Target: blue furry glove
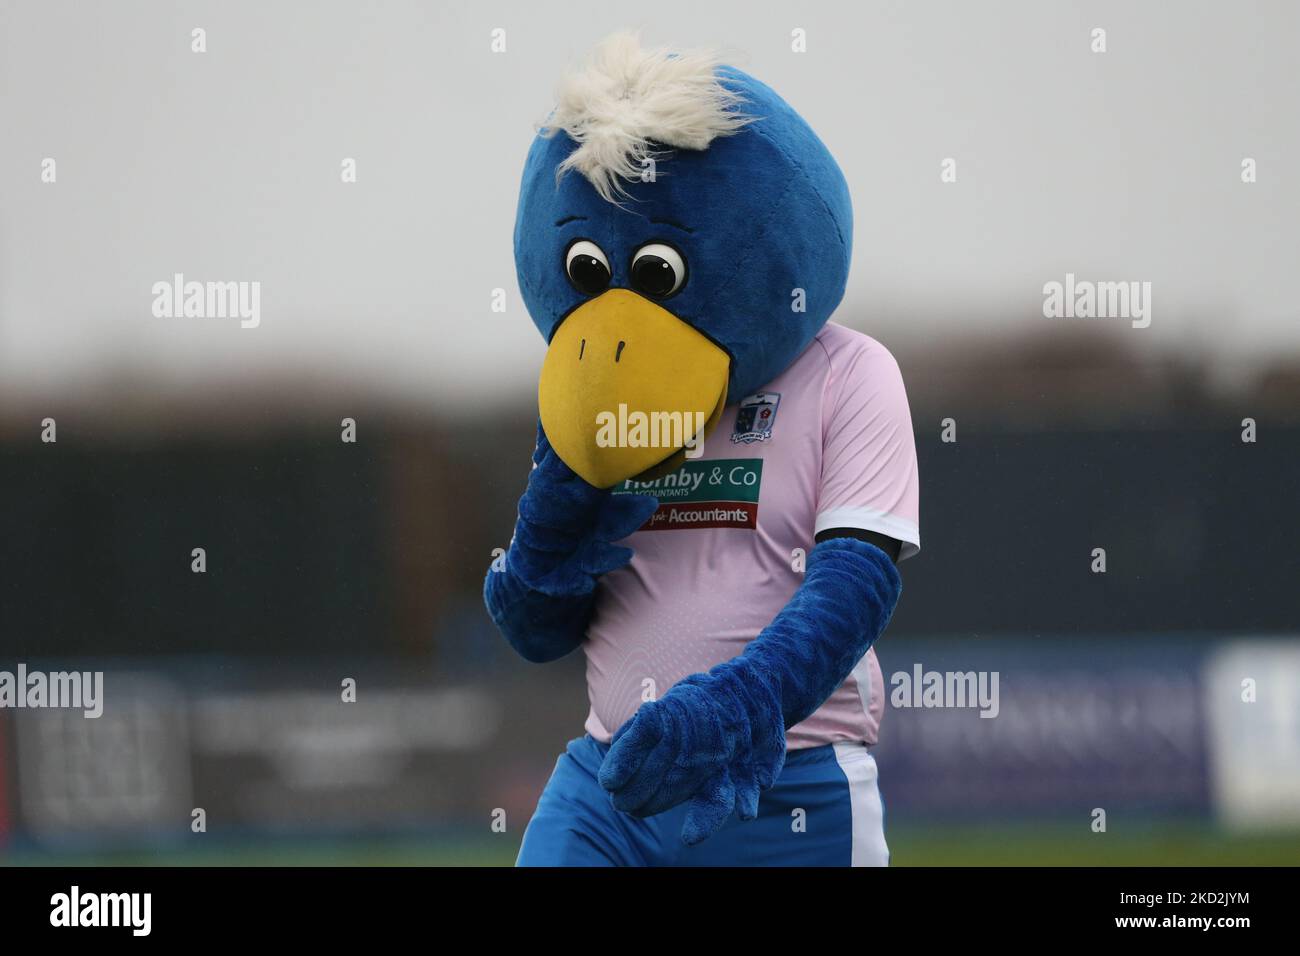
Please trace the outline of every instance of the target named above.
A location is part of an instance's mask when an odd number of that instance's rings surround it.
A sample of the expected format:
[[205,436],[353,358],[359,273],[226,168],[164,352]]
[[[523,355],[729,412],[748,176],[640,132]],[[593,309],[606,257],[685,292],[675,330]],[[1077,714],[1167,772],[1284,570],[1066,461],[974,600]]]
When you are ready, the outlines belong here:
[[484,596],[488,612],[515,650],[530,661],[545,662],[565,655],[578,646],[584,638],[593,603],[596,578],[630,562],[633,550],[612,544],[636,531],[657,508],[657,498],[636,494],[615,495],[589,485],[558,458],[539,424],[532,471],[520,502],[515,530],[501,570],[490,569],[485,579]]
[[817,544],[809,555],[805,580],[790,602],[738,657],[678,682],[660,700],[644,703],[616,735],[597,776],[618,809],[640,817],[655,815],[690,800],[681,835],[687,845],[696,845],[718,830],[735,811],[742,821],[757,816],[759,794],[773,785],[785,762],[785,730],[810,716],[844,680],[887,625],[901,592],[901,579],[890,557],[873,545],[851,538],[833,538]]

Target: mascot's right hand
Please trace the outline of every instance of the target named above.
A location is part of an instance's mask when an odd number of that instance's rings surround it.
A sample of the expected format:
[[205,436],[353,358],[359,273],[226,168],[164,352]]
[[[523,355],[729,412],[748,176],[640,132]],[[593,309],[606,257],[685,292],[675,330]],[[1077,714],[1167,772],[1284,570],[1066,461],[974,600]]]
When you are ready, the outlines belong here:
[[539,422],[533,469],[519,505],[515,534],[506,559],[507,566],[530,589],[554,596],[583,595],[593,591],[597,577],[630,563],[633,549],[613,544],[638,530],[658,508],[658,499],[648,495],[627,493],[619,494],[592,486],[562,461],[551,446]]

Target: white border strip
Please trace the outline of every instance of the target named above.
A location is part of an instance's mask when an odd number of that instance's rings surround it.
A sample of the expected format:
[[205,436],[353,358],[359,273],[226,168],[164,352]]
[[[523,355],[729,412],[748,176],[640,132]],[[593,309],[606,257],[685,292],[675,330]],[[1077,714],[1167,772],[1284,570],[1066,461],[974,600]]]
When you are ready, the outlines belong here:
[[852,822],[851,866],[888,866],[889,853],[883,830],[883,807],[877,783],[878,772],[874,758],[862,742],[838,742],[833,745],[837,761],[848,782]]
[[814,536],[822,531],[835,528],[852,528],[880,533],[901,542],[900,560],[909,558],[920,552],[920,539],[917,525],[906,519],[870,508],[854,507],[838,507],[818,514],[815,521]]

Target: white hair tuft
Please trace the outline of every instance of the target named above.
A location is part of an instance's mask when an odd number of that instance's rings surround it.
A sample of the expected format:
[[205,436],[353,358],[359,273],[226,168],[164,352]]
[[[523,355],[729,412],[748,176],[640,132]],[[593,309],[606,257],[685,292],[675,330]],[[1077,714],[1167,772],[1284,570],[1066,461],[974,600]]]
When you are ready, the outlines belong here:
[[552,136],[562,130],[579,145],[559,166],[556,178],[573,169],[585,176],[605,200],[613,202],[628,194],[622,182],[641,178],[644,161],[658,156],[655,145],[694,150],[706,149],[714,138],[734,134],[752,119],[737,111],[743,97],[720,82],[715,72],[720,63],[716,50],[698,50],[675,53],[666,48],[643,50],[635,33],[625,32],[608,37],[597,46],[583,69],[565,74],[558,91],[556,108],[543,127],[542,136]]

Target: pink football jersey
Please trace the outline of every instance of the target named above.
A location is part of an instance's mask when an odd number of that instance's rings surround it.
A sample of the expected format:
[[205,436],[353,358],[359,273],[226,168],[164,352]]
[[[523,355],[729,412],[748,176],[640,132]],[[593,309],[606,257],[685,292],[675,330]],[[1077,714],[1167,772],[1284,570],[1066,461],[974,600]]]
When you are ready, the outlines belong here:
[[[601,578],[585,648],[590,709],[585,729],[603,743],[646,701],[663,695],[676,681],[737,656],[785,606],[802,582],[804,559],[821,530],[842,527],[876,531],[902,542],[902,559],[919,551],[918,474],[912,425],[902,377],[892,355],[872,338],[832,323],[824,327],[793,365],[761,391],[726,409],[699,456],[652,483],[623,482],[614,493],[644,492],[658,496],[661,506],[644,527],[623,541],[636,551],[631,564]],[[886,693],[874,648],[815,713],[787,732],[788,747],[796,749],[844,741],[876,742]]]

